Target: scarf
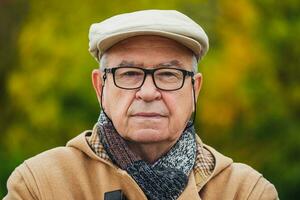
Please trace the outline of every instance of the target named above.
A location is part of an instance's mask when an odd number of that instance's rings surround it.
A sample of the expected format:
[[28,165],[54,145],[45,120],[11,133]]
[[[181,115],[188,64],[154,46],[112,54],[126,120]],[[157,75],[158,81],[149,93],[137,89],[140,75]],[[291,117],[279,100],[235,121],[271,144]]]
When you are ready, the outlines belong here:
[[97,124],[96,125],[97,133],[103,146],[113,163],[120,167],[122,169],[128,172],[128,173],[136,182],[146,195],[149,200],[170,200],[177,199],[186,187],[188,181],[188,177],[194,166],[196,158],[196,148],[195,131],[193,125],[185,129],[178,140],[165,155],[160,158],[153,164],[149,164],[129,149],[129,148],[126,142],[119,134],[116,130],[112,122],[102,110]]

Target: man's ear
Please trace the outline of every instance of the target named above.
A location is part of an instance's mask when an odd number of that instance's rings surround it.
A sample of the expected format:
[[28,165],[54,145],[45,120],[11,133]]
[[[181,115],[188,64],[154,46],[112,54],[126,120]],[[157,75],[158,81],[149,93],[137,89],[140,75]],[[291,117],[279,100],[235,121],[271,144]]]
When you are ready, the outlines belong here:
[[103,91],[102,90],[102,85],[104,84],[102,79],[102,75],[103,73],[98,69],[94,69],[92,72],[92,80],[93,86],[95,90],[98,100],[99,103],[101,103],[101,95]]
[[203,78],[201,73],[196,73],[194,76],[194,84],[195,98],[197,102],[198,96],[199,94],[202,86]]

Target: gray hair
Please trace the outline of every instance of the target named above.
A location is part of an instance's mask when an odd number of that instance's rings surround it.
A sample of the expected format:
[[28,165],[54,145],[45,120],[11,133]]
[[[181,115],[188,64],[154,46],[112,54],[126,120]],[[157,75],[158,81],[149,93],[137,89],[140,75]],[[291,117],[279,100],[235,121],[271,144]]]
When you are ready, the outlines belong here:
[[[107,53],[104,53],[100,59],[99,66],[100,64],[99,69],[102,71],[104,71],[104,68],[107,67]],[[193,72],[197,73],[198,71],[198,61],[195,55],[193,53],[192,60],[192,68]]]
[[100,59],[99,66],[100,71],[104,71],[104,68],[107,67],[107,53],[104,53]]

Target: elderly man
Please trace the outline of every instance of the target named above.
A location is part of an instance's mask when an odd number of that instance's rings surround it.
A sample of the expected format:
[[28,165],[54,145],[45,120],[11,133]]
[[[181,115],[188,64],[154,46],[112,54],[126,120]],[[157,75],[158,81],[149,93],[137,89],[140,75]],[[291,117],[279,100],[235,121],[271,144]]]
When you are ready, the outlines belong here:
[[145,199],[156,200],[182,199],[186,200],[207,199],[278,199],[276,189],[260,174],[247,165],[235,163],[212,148],[202,143],[200,139],[196,134],[193,126],[196,109],[196,100],[200,91],[202,82],[202,75],[197,72],[197,62],[204,56],[208,49],[208,38],[200,26],[186,16],[176,11],[146,10],[115,16],[97,24],[92,25],[90,31],[90,52],[100,63],[100,69],[95,69],[92,73],[92,81],[102,110],[99,118],[93,130],[84,132],[69,142],[67,146],[49,150],[26,161],[15,170],[8,181],[8,193],[5,199],[118,199],[141,200]]

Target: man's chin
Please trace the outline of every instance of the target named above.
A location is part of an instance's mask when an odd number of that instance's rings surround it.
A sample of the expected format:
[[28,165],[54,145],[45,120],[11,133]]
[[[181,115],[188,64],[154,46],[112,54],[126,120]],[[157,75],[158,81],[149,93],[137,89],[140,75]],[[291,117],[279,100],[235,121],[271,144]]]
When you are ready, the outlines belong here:
[[166,140],[167,139],[165,134],[160,131],[159,131],[155,129],[139,129],[139,130],[131,132],[130,135],[127,135],[126,140],[128,140],[131,142],[135,143],[148,144],[162,142]]

